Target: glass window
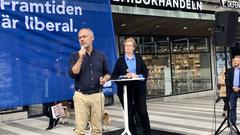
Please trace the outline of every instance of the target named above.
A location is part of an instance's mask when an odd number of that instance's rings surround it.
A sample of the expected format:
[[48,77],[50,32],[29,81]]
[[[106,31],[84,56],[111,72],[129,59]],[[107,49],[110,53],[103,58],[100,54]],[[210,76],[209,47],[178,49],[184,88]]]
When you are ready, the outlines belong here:
[[143,57],[149,71],[149,74],[147,82],[147,95],[150,96],[160,96],[171,95],[172,93],[171,74],[169,59],[169,55],[144,55]]
[[120,54],[124,54],[124,41],[125,37],[119,37],[119,52]]
[[189,51],[188,42],[188,38],[172,38],[171,43],[171,48],[172,46],[171,51],[174,53],[179,53],[188,52]]
[[216,46],[216,52],[224,52],[224,46]]
[[208,52],[209,50],[209,46],[208,44],[209,42],[207,38],[200,38],[192,37],[194,38],[189,38],[183,37],[185,38],[172,38],[171,43],[170,43],[172,48],[171,49],[172,53],[176,53],[193,52]]
[[172,54],[172,66],[173,86],[173,94],[187,93],[190,92],[205,90],[210,89],[212,88],[211,77],[210,58],[210,54],[208,53],[202,53],[198,54]]
[[0,109],[0,114],[4,114],[9,113],[20,111],[24,111],[24,108],[22,107],[15,107],[11,108],[5,109]]
[[29,108],[28,113],[29,117],[31,117],[38,116],[43,114],[42,107],[43,107],[42,104],[32,104],[34,105],[30,105]]
[[[155,96],[162,96],[178,94],[198,91],[207,90],[212,88],[210,55],[209,38],[201,37],[178,37],[156,36],[142,36],[140,37],[133,37],[136,39],[138,46],[138,53],[142,55],[147,66],[149,71],[149,76],[147,82],[147,93],[148,97]],[[120,53],[123,54],[123,46],[124,36],[119,36],[120,49]]]
[[141,49],[140,53],[143,54],[155,54],[156,52],[157,47],[157,43],[153,41],[149,42],[142,42],[140,45],[140,51]]
[[[230,53],[224,54],[226,53],[216,53],[216,62],[217,74],[218,76],[221,72],[224,67],[225,69],[225,63],[227,63],[227,68],[230,68],[231,66]],[[227,58],[226,56],[227,54]]]
[[167,37],[168,38],[164,37],[163,38],[157,37],[156,40],[156,53],[169,53],[169,38]]
[[189,52],[207,52],[209,51],[209,47],[208,43],[209,43],[207,38],[189,38]]
[[[218,77],[224,67],[225,69],[227,65],[227,68],[230,68],[232,64],[231,65],[230,52],[230,48],[225,46],[215,46],[216,50],[216,60],[217,76],[215,77]],[[225,51],[226,49],[226,53]]]
[[[222,53],[225,52],[225,46],[216,46],[216,51],[217,53],[222,52]],[[229,52],[230,52],[230,47],[226,47],[226,51]]]

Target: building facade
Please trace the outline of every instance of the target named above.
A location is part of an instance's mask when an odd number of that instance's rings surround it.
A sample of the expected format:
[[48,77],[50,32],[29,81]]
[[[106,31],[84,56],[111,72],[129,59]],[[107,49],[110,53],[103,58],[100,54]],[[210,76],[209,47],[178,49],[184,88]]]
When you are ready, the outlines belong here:
[[[137,52],[143,56],[149,70],[149,76],[147,82],[147,97],[151,98],[168,97],[192,93],[205,92],[214,90],[217,76],[225,65],[231,66],[232,49],[233,50],[239,49],[238,46],[240,31],[237,31],[237,40],[235,48],[228,46],[217,46],[212,43],[215,15],[216,12],[230,10],[239,12],[240,2],[231,0],[111,0],[112,16],[115,33],[116,45],[119,55],[123,54],[123,42],[125,38],[131,36],[135,38],[138,44]],[[1,110],[1,114],[7,114],[13,111],[26,111],[20,115],[30,117],[40,115],[42,114],[41,105],[31,105],[29,106],[13,108],[12,110]],[[109,104],[113,103],[113,96],[110,96],[107,100]]]
[[137,52],[142,55],[149,69],[149,77],[147,81],[147,94],[149,98],[154,97],[162,97],[200,92],[205,91],[209,91],[214,89],[217,76],[216,75],[227,63],[230,67],[231,47],[227,46],[227,47],[215,45],[212,42],[215,17],[215,13],[219,11],[227,11],[227,10],[239,12],[240,1],[203,0],[199,1],[191,0],[111,0],[112,4],[112,11],[116,40],[119,52],[119,55],[123,54],[123,41],[125,37],[133,36],[137,41],[138,45]]

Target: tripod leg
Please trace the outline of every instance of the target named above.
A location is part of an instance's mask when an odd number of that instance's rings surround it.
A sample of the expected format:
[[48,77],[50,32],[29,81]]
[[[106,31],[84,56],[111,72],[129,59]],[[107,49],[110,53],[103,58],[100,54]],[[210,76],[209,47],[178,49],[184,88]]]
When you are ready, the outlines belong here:
[[232,121],[230,118],[230,123],[231,121],[230,125],[230,129],[233,128],[233,131],[238,135],[240,135],[240,133],[237,127]]
[[[221,129],[224,124],[227,120],[227,118],[225,118],[217,130],[214,135],[219,135],[226,127],[222,130]],[[221,130],[221,131],[220,132],[220,130]]]

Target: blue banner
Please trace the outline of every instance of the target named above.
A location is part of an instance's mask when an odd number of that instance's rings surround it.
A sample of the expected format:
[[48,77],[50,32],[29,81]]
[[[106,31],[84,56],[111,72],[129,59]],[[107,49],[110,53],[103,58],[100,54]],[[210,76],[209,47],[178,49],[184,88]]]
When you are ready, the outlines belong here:
[[0,0],[0,37],[1,41],[0,48],[0,109],[13,107],[47,102],[52,101],[58,101],[71,99],[73,94],[73,81],[68,75],[69,57],[72,52],[79,50],[79,43],[77,37],[78,32],[80,28],[87,27],[92,29],[95,36],[94,47],[101,50],[107,54],[111,70],[116,59],[116,53],[111,11],[109,0],[25,0]]

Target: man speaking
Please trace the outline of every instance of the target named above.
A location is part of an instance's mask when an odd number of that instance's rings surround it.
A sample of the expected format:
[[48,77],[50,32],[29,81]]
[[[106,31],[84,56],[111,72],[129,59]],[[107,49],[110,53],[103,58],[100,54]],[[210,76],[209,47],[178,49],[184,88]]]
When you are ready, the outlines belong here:
[[75,120],[76,126],[75,135],[85,135],[85,130],[89,120],[92,128],[92,135],[102,135],[102,118],[104,107],[104,96],[102,90],[102,85],[110,79],[110,73],[107,62],[106,57],[104,53],[98,50],[93,48],[94,35],[92,30],[88,28],[82,28],[78,34],[78,38],[80,43],[81,49],[77,52],[71,54],[70,61],[70,65],[69,72],[70,76],[74,79],[75,83],[74,85],[75,91],[73,98],[75,110]]

